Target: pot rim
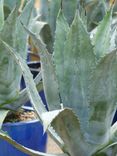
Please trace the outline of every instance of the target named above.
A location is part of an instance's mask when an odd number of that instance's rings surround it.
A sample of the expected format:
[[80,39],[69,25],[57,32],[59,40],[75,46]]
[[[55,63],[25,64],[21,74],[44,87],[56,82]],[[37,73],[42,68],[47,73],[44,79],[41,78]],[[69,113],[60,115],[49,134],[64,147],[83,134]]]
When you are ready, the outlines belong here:
[[[3,123],[2,127],[15,126],[21,126],[26,124],[30,124],[33,123],[31,124],[38,122],[40,122],[39,119],[33,119],[31,120],[23,121],[15,122],[11,122]],[[32,110],[33,111],[34,110],[33,107],[29,106],[24,106],[20,107],[26,110]]]

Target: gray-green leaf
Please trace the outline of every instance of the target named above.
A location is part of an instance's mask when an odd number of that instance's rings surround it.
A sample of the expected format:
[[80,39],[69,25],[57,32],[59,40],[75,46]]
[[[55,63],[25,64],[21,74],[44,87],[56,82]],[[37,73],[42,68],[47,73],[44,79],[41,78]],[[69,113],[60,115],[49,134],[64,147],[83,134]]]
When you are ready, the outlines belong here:
[[28,155],[33,156],[69,156],[66,154],[48,154],[33,150],[23,146],[15,141],[10,137],[6,134],[4,132],[0,131],[0,139],[2,139],[6,141],[12,145],[19,150],[23,152]]
[[96,55],[97,60],[98,60],[103,56],[109,52],[110,46],[110,41],[111,33],[110,35],[111,28],[112,12],[112,10],[109,10],[102,21],[101,22],[98,27],[97,30],[96,35],[95,33],[93,40],[94,38],[94,51]]
[[[62,100],[63,105],[71,108],[75,111],[78,116],[80,121],[82,121],[83,131],[84,131],[87,126],[88,122],[88,115],[89,111],[88,108],[89,104],[88,97],[88,88],[91,81],[90,79],[92,74],[93,69],[95,66],[95,56],[93,52],[93,48],[91,44],[90,38],[80,17],[79,16],[78,12],[76,12],[76,15],[74,20],[70,28],[70,30],[66,38],[67,38],[64,46],[63,57],[63,67],[60,71],[56,71],[57,73],[58,79],[59,83],[60,93]],[[60,81],[59,77],[61,77]],[[59,69],[60,68],[56,69],[59,70]],[[57,62],[60,63],[62,62]]]
[[94,146],[88,146],[88,143],[85,142],[84,138],[80,129],[80,124],[76,116],[72,111],[73,110],[68,109],[64,109],[64,110],[60,112],[52,122],[52,125],[56,131],[63,140],[65,144],[66,150],[69,154],[69,155],[74,156],[79,156],[77,155],[86,156],[86,155],[88,156],[90,155],[92,151],[91,152],[91,148]]
[[[113,117],[117,107],[116,103],[117,99],[117,49],[109,54],[106,55],[100,62],[97,66],[94,73],[93,74],[91,84],[89,89],[90,95],[90,115],[89,122],[90,120],[89,128],[90,129],[86,131],[89,133],[89,140],[91,140],[97,143],[101,144],[109,141],[109,131],[108,131],[110,128],[112,123]],[[93,130],[93,134],[92,132]]]
[[1,130],[3,122],[5,118],[9,111],[7,110],[0,109],[0,130]]
[[4,24],[4,13],[3,8],[4,0],[0,0],[0,30],[1,30]]
[[25,27],[25,29],[32,38],[35,45],[38,49],[38,52],[40,56],[41,60],[42,80],[43,78],[44,89],[47,102],[50,108],[55,109],[60,108],[60,103],[59,92],[57,78],[56,80],[55,68],[53,64],[52,58],[51,54],[49,54],[45,46],[45,45],[38,36],[34,34]]

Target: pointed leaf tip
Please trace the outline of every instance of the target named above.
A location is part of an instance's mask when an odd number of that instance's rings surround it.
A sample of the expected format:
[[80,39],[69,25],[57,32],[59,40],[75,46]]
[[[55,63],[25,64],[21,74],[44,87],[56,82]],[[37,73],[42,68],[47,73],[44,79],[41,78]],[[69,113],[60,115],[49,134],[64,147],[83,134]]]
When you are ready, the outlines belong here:
[[46,131],[51,124],[52,122],[59,114],[60,113],[65,110],[54,110],[56,111],[51,111],[43,113],[42,112],[42,117],[44,129],[44,132],[46,132]]

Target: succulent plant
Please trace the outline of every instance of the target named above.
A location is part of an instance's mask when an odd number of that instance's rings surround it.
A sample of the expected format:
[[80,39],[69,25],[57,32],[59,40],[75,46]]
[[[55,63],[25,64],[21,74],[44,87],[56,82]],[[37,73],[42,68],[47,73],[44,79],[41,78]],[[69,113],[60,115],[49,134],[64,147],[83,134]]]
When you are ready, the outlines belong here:
[[[22,74],[12,57],[7,53],[7,49],[3,46],[1,42],[0,43],[0,116],[1,114],[0,129],[3,121],[8,112],[8,109],[12,110],[16,110],[20,107],[25,104],[25,102],[29,99],[27,94],[26,89],[25,89],[21,91],[20,88],[20,82]],[[20,5],[20,1],[17,1],[17,3],[14,7],[14,8],[6,19],[4,19],[5,10],[4,9],[4,4],[5,6],[4,0],[1,0],[0,3],[0,40],[2,40],[8,44],[13,48],[22,56],[22,58],[26,60],[27,54],[27,34],[24,30],[22,26],[20,21],[22,21],[28,28],[30,25],[31,15],[32,13],[34,2],[33,0],[29,1],[19,16],[18,11]],[[40,79],[40,78],[39,74],[36,79],[38,85],[39,83],[38,88],[42,87],[43,86],[39,84]]]
[[27,29],[24,22],[22,21],[24,28],[32,38],[34,43],[38,50],[41,61],[41,71],[46,99],[49,106],[49,112],[46,111],[40,98],[38,95],[37,89],[25,62],[15,48],[2,40],[1,43],[7,51],[17,63],[21,70],[25,80],[27,92],[37,114],[45,129],[62,149],[63,153],[61,154],[45,154],[28,149],[17,144],[1,131],[0,137],[8,141],[21,150],[30,155],[37,156],[59,156],[57,155],[66,156],[117,156],[117,122],[112,126],[112,122],[117,106],[117,54],[116,29],[112,22],[112,16],[113,6],[111,6],[101,22],[93,32],[89,33],[87,30],[87,26],[78,10],[77,9],[73,21],[70,25],[64,15],[64,9],[60,9],[56,22],[54,49],[53,55],[49,53],[45,45],[39,36],[39,35]]
[[41,21],[47,22],[50,26],[53,36],[56,28],[56,18],[59,10],[61,6],[62,7],[64,14],[69,24],[71,24],[73,20],[75,13],[76,8],[79,8],[81,12],[83,10],[86,15],[87,13],[87,22],[88,30],[92,31],[91,30],[98,25],[99,21],[101,21],[103,18],[107,10],[107,4],[105,0],[100,1],[98,0],[65,0],[61,1],[55,0],[56,1],[50,0],[52,1],[46,0],[40,0],[41,2],[40,13],[40,17]]

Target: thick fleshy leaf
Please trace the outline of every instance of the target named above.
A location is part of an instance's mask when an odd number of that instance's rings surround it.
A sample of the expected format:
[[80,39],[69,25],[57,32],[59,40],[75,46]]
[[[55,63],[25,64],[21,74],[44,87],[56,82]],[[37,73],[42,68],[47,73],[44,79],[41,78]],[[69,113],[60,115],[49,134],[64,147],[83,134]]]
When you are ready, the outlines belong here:
[[[35,83],[34,83],[32,75],[26,63],[23,59],[24,58],[21,58],[19,54],[15,52],[14,51],[8,44],[3,41],[0,42],[5,46],[9,53],[13,58],[19,66],[22,72],[25,82],[27,90],[28,95],[33,106],[37,114],[40,119],[41,122],[43,122],[42,115],[42,113],[48,112],[47,111],[44,106],[41,99],[38,94],[38,91],[36,89]],[[50,128],[49,127],[48,131],[51,136],[52,134],[53,139],[58,143],[58,146],[59,144],[61,148],[64,149],[64,144],[60,137],[57,136],[55,132],[56,131],[54,131]]]
[[0,0],[0,30],[1,30],[4,24],[4,13],[3,8],[4,0]]
[[117,49],[109,54],[106,55],[100,62],[97,66],[94,73],[93,74],[91,84],[89,88],[90,98],[90,116],[89,120],[90,122],[89,126],[89,130],[87,130],[87,133],[89,133],[89,140],[93,141],[96,143],[103,144],[109,141],[109,132],[108,130],[110,129],[113,118],[114,115],[117,108],[117,103],[116,105],[117,97]]
[[[19,87],[18,83],[20,76],[20,74],[17,67],[16,67],[14,62],[10,56],[6,53],[6,50],[0,42],[0,44],[0,75],[0,103],[4,103],[4,102],[17,96],[17,94]],[[9,16],[5,22],[4,25],[3,29],[0,32],[0,38],[2,39],[6,42],[11,46],[15,45],[14,44],[14,35],[16,23],[17,17],[17,7],[16,7]]]
[[23,152],[28,155],[33,156],[69,156],[66,154],[48,154],[37,151],[35,151],[26,147],[25,147],[18,143],[7,135],[5,132],[4,134],[1,130],[0,135],[0,139],[2,139],[6,141],[19,150]]
[[[19,97],[16,98],[11,100],[12,101],[8,101],[8,103],[3,103],[5,104],[1,107],[4,109],[16,110],[28,101],[29,101],[29,97],[27,93],[27,89],[26,88],[24,89],[19,93]],[[34,80],[34,81],[36,85],[36,87],[38,91],[39,92],[43,90],[43,85],[41,79],[42,79],[40,73],[39,73]]]
[[3,122],[5,118],[9,111],[7,110],[0,109],[0,129],[1,129]]
[[[112,22],[111,24],[110,22],[111,26],[111,30],[109,34],[110,37],[109,40],[108,50],[109,49],[108,51],[111,51],[117,48],[117,28],[116,27],[117,23],[117,19],[113,19]],[[90,37],[92,41],[93,46],[95,44],[97,43],[94,43],[94,36],[96,36],[97,32],[97,28],[100,29],[97,27],[90,32]],[[105,28],[107,26],[105,23]],[[111,33],[111,37],[110,35]],[[99,51],[99,48],[98,49]]]
[[115,28],[111,31],[111,35],[110,46],[110,51],[111,51],[117,48],[117,28]]
[[78,1],[80,0],[71,0],[73,1],[69,0],[62,0],[62,9],[67,20],[69,24],[71,24],[74,18],[75,13],[78,6]]
[[92,149],[93,149],[93,145],[90,145],[86,142],[85,141],[80,128],[80,124],[76,116],[72,111],[73,110],[68,109],[64,109],[64,110],[60,112],[52,122],[52,124],[51,124],[56,131],[63,140],[65,144],[67,152],[70,154],[68,155],[75,156],[79,156],[77,155],[86,156],[90,156],[92,152],[91,148]]
[[95,154],[92,155],[95,156],[104,156],[102,155],[107,156],[115,156],[117,152],[117,122],[113,125],[112,126],[110,129],[109,134],[109,140],[106,144],[102,144],[102,147],[101,147],[97,150]]
[[20,96],[15,96],[17,97],[14,97],[5,101],[6,102],[0,103],[0,108],[4,109],[8,109],[6,108],[5,107],[5,106],[15,102],[19,97]]
[[98,0],[83,0],[82,4],[84,1],[85,5],[85,8],[87,16],[87,26],[89,31],[90,31],[96,27],[97,25],[103,18],[106,13],[107,9],[107,5],[105,1],[106,0],[100,0],[102,1]]
[[110,133],[110,141],[114,143],[115,142],[117,142],[117,123],[116,121],[112,127],[111,126]]
[[44,131],[48,130],[47,129],[50,125],[54,118],[62,111],[63,111],[62,108],[61,110],[57,110],[46,112],[42,114],[42,118],[44,127]]
[[11,11],[13,9],[17,2],[18,3],[20,4],[20,1],[18,0],[4,0],[4,5],[10,9]]
[[18,17],[16,25],[15,38],[15,42],[14,40],[15,46],[16,47],[14,47],[18,53],[21,53],[19,54],[23,57],[22,58],[26,59],[27,55],[27,36],[28,36],[24,29],[23,28],[21,24],[21,20],[25,25],[27,27],[29,27],[31,23],[30,24],[32,17],[32,13],[34,4],[34,0],[29,0],[27,3],[27,4],[23,10],[20,16]]
[[114,143],[109,145],[102,150],[92,156],[116,156],[117,154],[117,142]]
[[54,34],[56,27],[56,20],[61,4],[61,0],[50,0],[52,1],[45,0],[41,0],[41,9],[40,7],[41,20],[47,22],[50,26],[52,33],[53,37],[54,35]]
[[69,26],[62,12],[62,10],[60,10],[57,20],[56,25],[55,39],[54,48],[53,59],[55,64],[56,74],[57,75],[59,80],[62,81],[63,74],[62,71],[64,67],[64,55],[63,55],[65,40],[66,42],[66,37],[69,30]]
[[46,47],[49,53],[52,53],[53,49],[53,42],[52,44],[53,41],[51,32],[50,27],[46,22],[36,21],[38,20],[33,20],[32,22],[33,24],[31,26],[31,30],[34,34],[35,33],[40,36],[43,41],[46,45]]
[[[18,15],[18,10],[19,6],[17,3],[16,7],[11,13],[7,19],[8,20],[5,20],[3,29],[0,32],[0,38],[12,47],[15,48],[18,53],[22,54],[22,58],[26,58],[27,44],[27,35],[21,25],[20,20],[23,20],[27,15],[27,17],[25,20],[26,23],[24,23],[28,26],[33,6],[34,1],[32,0],[33,1],[29,1],[24,9],[24,10],[20,16],[19,18]],[[9,53],[6,52],[6,50],[2,44],[0,44],[0,56],[1,54],[0,61],[0,76],[1,74],[0,81],[0,103],[8,103],[6,102],[11,100],[9,99],[17,99],[19,95],[20,87],[21,71],[20,73],[19,68],[16,64],[12,57],[9,56]],[[20,25],[17,24],[20,23]]]
[[97,60],[98,60],[103,56],[104,56],[109,52],[110,46],[110,39],[111,35],[110,33],[111,29],[112,15],[112,9],[110,9],[107,13],[104,18],[99,25],[97,29],[97,31],[95,35],[93,41],[94,39],[93,43],[94,41],[94,51],[96,55]]
[[11,12],[15,7],[17,5],[18,6],[17,9],[18,11],[20,6],[21,1],[19,0],[4,0],[4,19],[6,20]]
[[59,109],[60,107],[60,100],[59,96],[58,83],[57,81],[55,72],[55,68],[52,61],[52,57],[48,52],[44,44],[39,37],[40,36],[37,36],[33,33],[24,27],[27,32],[31,37],[32,38],[35,45],[38,49],[38,52],[40,56],[41,60],[41,64],[42,76],[43,82],[44,86],[43,84],[44,89],[47,102],[51,110],[52,109]]
[[[89,104],[88,97],[88,89],[89,85],[91,82],[90,78],[91,78],[93,68],[95,67],[95,56],[93,52],[93,47],[92,47],[89,35],[87,32],[83,23],[77,12],[69,32],[66,38],[67,38],[66,42],[65,43],[63,55],[63,59],[64,65],[61,71],[55,71],[61,75],[58,77],[60,93],[62,100],[63,105],[64,105],[71,108],[75,111],[83,125],[81,125],[83,132],[87,126],[88,122],[88,115],[89,111],[88,108]],[[61,77],[60,81],[59,78],[60,77]]]
[[46,112],[46,110],[41,99],[38,94],[38,92],[36,88],[35,83],[34,83],[32,75],[26,63],[23,59],[24,58],[21,58],[19,54],[12,49],[8,44],[3,41],[1,41],[3,45],[4,45],[7,50],[9,50],[9,53],[13,58],[16,62],[17,64],[20,68],[24,78],[26,84],[27,92],[29,96],[30,100],[32,103],[40,119],[41,119],[41,116],[42,112]]

